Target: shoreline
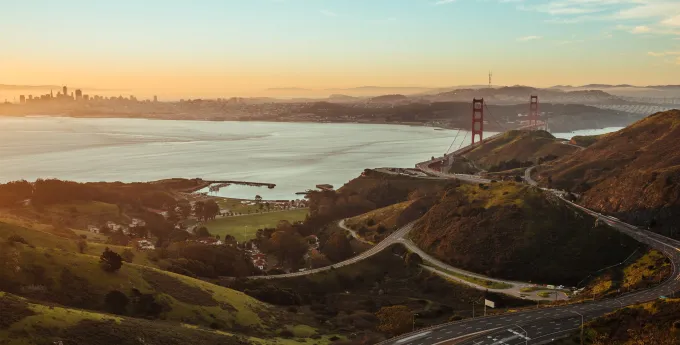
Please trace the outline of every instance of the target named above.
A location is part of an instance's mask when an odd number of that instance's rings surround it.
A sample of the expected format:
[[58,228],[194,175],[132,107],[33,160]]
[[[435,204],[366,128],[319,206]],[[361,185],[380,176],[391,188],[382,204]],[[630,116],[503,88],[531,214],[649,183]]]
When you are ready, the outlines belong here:
[[[5,118],[27,118],[31,119],[48,118],[87,119],[124,119],[168,121],[216,122],[243,122],[266,123],[290,123],[313,124],[350,124],[373,125],[388,125],[431,128],[434,130],[465,130],[467,129],[439,125],[433,126],[426,123],[410,122],[393,122],[377,121],[373,122],[365,121],[331,121],[279,120],[257,119],[215,119],[184,117],[174,118],[167,117],[139,116],[124,116],[120,114],[96,115],[80,115],[76,116],[65,114],[60,114],[12,115],[0,114],[0,119]],[[614,127],[624,127],[628,124],[621,124],[617,125],[600,125],[594,129],[592,126],[576,126],[567,130],[552,131],[552,133],[568,133],[585,130],[597,130]],[[505,128],[497,128],[491,124],[485,124],[489,132],[503,132]]]

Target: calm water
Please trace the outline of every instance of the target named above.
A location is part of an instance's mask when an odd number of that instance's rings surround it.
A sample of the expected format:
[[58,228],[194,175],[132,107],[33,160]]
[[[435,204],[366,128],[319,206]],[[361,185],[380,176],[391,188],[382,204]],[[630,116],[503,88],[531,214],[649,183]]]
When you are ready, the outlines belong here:
[[[34,118],[0,118],[0,181],[7,181],[19,179],[56,178],[79,181],[148,181],[174,177],[240,180],[275,183],[276,189],[233,186],[222,189],[220,195],[241,198],[253,198],[257,193],[266,199],[289,199],[300,198],[294,194],[312,188],[317,184],[328,183],[337,187],[357,176],[366,168],[390,166],[409,167],[434,155],[440,155],[448,149],[457,131],[453,130],[436,130],[432,128],[390,125],[293,123],[174,121],[135,119],[85,119],[42,117]],[[462,130],[452,149],[471,139]]]

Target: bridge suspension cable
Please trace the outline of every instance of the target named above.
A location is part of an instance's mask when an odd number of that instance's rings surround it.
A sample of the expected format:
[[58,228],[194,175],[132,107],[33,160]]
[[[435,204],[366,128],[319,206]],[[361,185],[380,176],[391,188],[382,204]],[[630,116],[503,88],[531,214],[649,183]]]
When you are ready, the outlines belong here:
[[502,131],[503,132],[507,131],[507,128],[495,118],[485,102],[484,105],[484,106],[489,114],[493,121],[501,127]]
[[445,155],[448,154],[455,143],[459,134],[461,130],[460,128],[459,128],[456,133],[454,138],[451,144],[447,150],[446,149]]

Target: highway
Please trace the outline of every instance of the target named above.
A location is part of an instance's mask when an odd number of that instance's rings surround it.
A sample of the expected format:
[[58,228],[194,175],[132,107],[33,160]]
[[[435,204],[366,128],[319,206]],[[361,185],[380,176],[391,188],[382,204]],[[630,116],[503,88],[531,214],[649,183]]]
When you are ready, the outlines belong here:
[[[670,296],[680,290],[680,273],[677,268],[680,261],[680,242],[649,231],[643,230],[612,217],[600,214],[564,199],[559,191],[553,191],[566,203],[605,222],[614,228],[657,250],[663,252],[671,261],[673,269],[670,277],[663,283],[653,288],[623,295],[616,298],[530,310],[487,317],[464,320],[423,329],[381,342],[380,345],[429,345],[442,344],[479,345],[499,345],[546,344],[560,338],[565,337],[579,330],[583,323],[626,306],[655,300],[663,296]],[[525,178],[529,184],[537,185],[531,177],[532,167],[525,171]],[[462,177],[471,182],[468,174]],[[454,177],[459,175],[448,175]]]
[[463,345],[540,344],[547,343],[555,339],[567,336],[580,328],[582,314],[584,322],[629,305],[654,300],[662,296],[670,296],[675,292],[680,291],[680,275],[677,265],[680,260],[680,242],[648,231],[642,230],[613,218],[597,213],[565,200],[569,204],[604,221],[618,230],[666,254],[672,262],[673,270],[670,278],[663,283],[654,288],[628,294],[615,298],[563,306],[544,308],[482,318],[470,319],[425,329],[380,343],[380,344],[423,345],[445,344],[449,341],[468,336],[473,333],[489,331],[459,343]]

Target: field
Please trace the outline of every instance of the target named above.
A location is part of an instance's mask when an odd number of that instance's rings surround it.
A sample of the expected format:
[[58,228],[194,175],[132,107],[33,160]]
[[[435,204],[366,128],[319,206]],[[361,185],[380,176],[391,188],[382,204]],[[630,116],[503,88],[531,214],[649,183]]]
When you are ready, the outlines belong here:
[[300,221],[304,220],[308,213],[308,209],[295,209],[290,210],[230,217],[218,218],[209,222],[205,225],[212,235],[218,235],[223,238],[226,235],[232,235],[239,241],[247,240],[254,238],[258,229],[265,228],[275,228],[280,220],[286,220],[292,222]]

